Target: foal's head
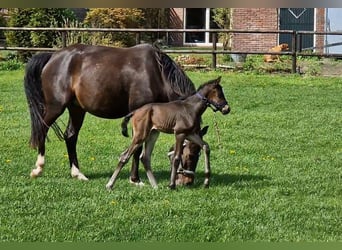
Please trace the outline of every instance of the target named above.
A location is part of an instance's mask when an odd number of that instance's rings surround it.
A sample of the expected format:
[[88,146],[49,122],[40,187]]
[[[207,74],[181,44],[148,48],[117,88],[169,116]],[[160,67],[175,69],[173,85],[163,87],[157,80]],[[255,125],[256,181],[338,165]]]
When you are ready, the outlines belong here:
[[208,82],[201,85],[198,89],[196,95],[197,95],[202,98],[203,101],[206,101],[207,105],[212,108],[215,112],[219,110],[224,115],[229,113],[230,112],[230,108],[226,99],[224,95],[222,86],[219,84],[221,79],[221,76],[216,79],[209,81]]

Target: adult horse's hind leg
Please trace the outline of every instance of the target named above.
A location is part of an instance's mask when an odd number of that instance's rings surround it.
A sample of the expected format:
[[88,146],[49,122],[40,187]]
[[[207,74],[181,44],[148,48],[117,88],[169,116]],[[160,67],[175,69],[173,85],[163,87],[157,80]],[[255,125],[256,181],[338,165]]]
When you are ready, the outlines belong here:
[[139,174],[138,167],[139,169],[139,164],[140,156],[142,152],[142,146],[140,146],[135,152],[133,155],[132,165],[130,175],[130,180],[129,178],[130,183],[134,184],[138,186],[143,186],[144,184],[140,179]]
[[47,106],[45,114],[43,120],[43,131],[41,131],[42,135],[40,138],[38,148],[38,154],[35,166],[37,167],[31,171],[30,176],[33,178],[40,176],[42,174],[45,163],[45,143],[47,134],[50,127],[62,113],[63,113],[64,109],[63,107],[55,108],[57,107],[51,107]]
[[181,163],[182,159],[181,159],[183,148],[183,144],[185,139],[185,135],[183,134],[176,134],[176,139],[174,156],[172,161],[171,174],[169,188],[171,189],[175,189],[176,185],[176,176],[178,168]]
[[70,106],[69,108],[68,106],[69,114],[69,119],[67,128],[64,134],[64,138],[66,143],[68,154],[71,172],[71,176],[80,180],[88,180],[88,179],[85,175],[80,172],[79,167],[76,148],[78,136],[80,130],[84,120],[85,115],[85,111],[79,107],[77,106]]
[[143,164],[146,171],[147,176],[151,185],[153,188],[157,188],[157,182],[152,172],[151,165],[151,156],[155,143],[158,138],[159,134],[159,131],[155,130],[152,130],[149,135],[145,142],[145,146],[141,156],[141,160]]

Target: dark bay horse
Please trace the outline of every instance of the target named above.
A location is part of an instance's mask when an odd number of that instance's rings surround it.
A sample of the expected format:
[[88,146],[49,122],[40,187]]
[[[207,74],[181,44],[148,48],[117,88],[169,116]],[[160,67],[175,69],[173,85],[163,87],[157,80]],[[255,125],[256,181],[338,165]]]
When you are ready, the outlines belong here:
[[150,183],[153,187],[157,187],[157,182],[151,170],[151,155],[156,141],[160,132],[175,134],[175,150],[172,162],[171,174],[169,188],[174,189],[176,185],[176,177],[177,171],[182,171],[179,167],[181,165],[181,160],[184,142],[186,139],[200,146],[204,153],[205,161],[205,177],[204,186],[208,188],[210,176],[210,163],[209,159],[210,153],[209,146],[202,138],[200,134],[201,128],[201,117],[208,106],[212,106],[215,111],[220,110],[222,114],[229,114],[230,108],[223,93],[222,86],[219,84],[221,77],[203,84],[199,87],[196,93],[183,100],[178,100],[166,103],[153,103],[147,104],[132,112],[126,116],[122,123],[122,131],[123,135],[128,136],[127,129],[127,125],[130,119],[132,119],[133,136],[131,145],[121,154],[119,162],[112,176],[106,186],[109,190],[113,187],[118,175],[123,167],[129,160],[132,155],[144,144],[144,148],[141,156],[141,160],[145,168]]
[[[192,95],[197,91],[192,82],[172,59],[164,53],[150,45],[139,45],[129,48],[118,48],[77,44],[69,46],[54,53],[41,53],[33,56],[27,65],[25,74],[24,85],[31,117],[31,136],[30,143],[32,147],[38,149],[38,155],[36,163],[36,168],[32,170],[31,177],[36,177],[42,174],[45,161],[45,142],[48,130],[51,126],[59,137],[65,140],[68,154],[72,177],[87,181],[86,176],[80,172],[76,149],[77,140],[86,112],[102,118],[114,119],[123,117],[133,110],[137,109],[147,103],[156,102],[167,102]],[[138,149],[133,161],[130,180],[135,183],[141,183],[138,173],[139,151]],[[69,121],[64,134],[54,121],[66,110],[69,110]]]

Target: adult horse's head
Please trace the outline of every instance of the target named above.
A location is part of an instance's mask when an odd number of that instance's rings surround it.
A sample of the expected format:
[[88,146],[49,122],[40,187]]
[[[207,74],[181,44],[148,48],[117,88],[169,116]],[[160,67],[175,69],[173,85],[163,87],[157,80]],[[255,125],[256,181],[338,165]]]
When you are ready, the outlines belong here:
[[[176,185],[192,185],[194,181],[195,177],[195,173],[197,165],[200,155],[201,151],[201,147],[195,143],[194,143],[190,141],[186,140],[184,144],[184,146],[182,154],[182,172],[178,172],[176,178]],[[174,153],[174,146],[172,146],[168,154],[170,160],[170,164],[172,164],[172,157]],[[206,134],[208,130],[208,126],[206,126],[202,128],[200,132],[200,136],[202,137]]]

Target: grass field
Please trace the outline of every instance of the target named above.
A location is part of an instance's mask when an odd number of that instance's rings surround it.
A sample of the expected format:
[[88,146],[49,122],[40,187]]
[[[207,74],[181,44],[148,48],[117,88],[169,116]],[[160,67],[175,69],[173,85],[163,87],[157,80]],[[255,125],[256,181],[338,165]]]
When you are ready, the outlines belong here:
[[[342,241],[342,78],[303,77],[295,75],[268,75],[238,74],[219,72],[188,72],[189,77],[198,85],[221,74],[226,96],[232,108],[231,114],[226,116],[207,110],[203,117],[204,124],[211,127],[205,138],[211,146],[212,182],[210,189],[203,189],[203,157],[199,164],[195,185],[191,188],[181,187],[174,191],[168,190],[169,168],[166,153],[173,141],[173,136],[163,134],[158,141],[153,155],[152,166],[159,184],[159,189],[152,190],[141,167],[141,173],[146,185],[141,189],[128,184],[129,166],[123,169],[113,192],[108,192],[105,187],[120,154],[131,140],[120,136],[119,120],[104,120],[88,115],[80,134],[78,149],[81,168],[90,179],[89,183],[71,179],[64,143],[59,141],[51,131],[47,145],[45,172],[41,178],[32,180],[28,177],[36,159],[36,152],[28,147],[30,133],[29,116],[23,89],[23,70],[9,72],[0,70],[0,241],[34,241],[53,242],[57,241],[90,242],[117,241],[176,242],[289,241],[293,242],[302,241]],[[58,120],[61,125],[67,123],[67,115]]]

